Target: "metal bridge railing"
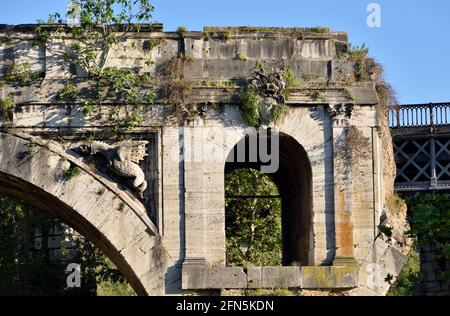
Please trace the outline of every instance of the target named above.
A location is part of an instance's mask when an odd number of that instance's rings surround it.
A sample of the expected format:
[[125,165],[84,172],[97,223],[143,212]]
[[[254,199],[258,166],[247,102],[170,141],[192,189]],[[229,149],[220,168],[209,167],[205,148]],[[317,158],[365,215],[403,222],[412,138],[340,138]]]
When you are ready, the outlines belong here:
[[445,126],[450,125],[450,103],[431,103],[429,104],[405,105],[400,105],[395,107],[391,107],[388,111],[389,124],[390,128],[402,128],[425,127]]

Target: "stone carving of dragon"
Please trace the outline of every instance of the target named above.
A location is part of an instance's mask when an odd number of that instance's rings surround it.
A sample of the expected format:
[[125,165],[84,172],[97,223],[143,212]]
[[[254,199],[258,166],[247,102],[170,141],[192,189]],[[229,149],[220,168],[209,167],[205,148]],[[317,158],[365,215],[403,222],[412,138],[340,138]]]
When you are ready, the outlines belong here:
[[143,198],[143,194],[147,187],[147,182],[145,179],[145,175],[138,163],[147,156],[146,149],[147,141],[125,141],[112,145],[97,141],[95,141],[91,144],[86,144],[79,147],[82,154],[85,155],[93,155],[100,154],[108,161],[108,169],[115,175],[126,180],[139,194],[141,198]]

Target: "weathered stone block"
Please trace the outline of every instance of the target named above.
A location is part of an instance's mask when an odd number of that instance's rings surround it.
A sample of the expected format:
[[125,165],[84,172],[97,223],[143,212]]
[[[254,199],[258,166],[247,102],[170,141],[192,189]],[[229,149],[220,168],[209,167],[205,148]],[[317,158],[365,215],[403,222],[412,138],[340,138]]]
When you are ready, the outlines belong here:
[[244,273],[243,268],[239,268],[217,267],[211,268],[206,265],[190,263],[184,263],[182,271],[182,289],[241,289],[247,287],[247,275]]
[[300,287],[306,289],[338,289],[353,288],[359,286],[359,281],[358,274],[359,266],[326,267],[314,266],[316,267],[302,267],[300,274]]
[[186,290],[189,289],[203,289],[207,288],[208,280],[208,274],[204,272],[206,272],[208,268],[204,262],[184,262],[182,269],[182,289]]
[[299,267],[294,266],[290,267],[262,267],[262,288],[295,288],[299,287],[300,283],[299,275]]
[[247,288],[253,289],[262,288],[262,267],[251,267],[247,268]]
[[216,289],[241,289],[246,287],[247,283],[247,277],[242,268],[210,268],[208,272],[209,279],[207,288]]

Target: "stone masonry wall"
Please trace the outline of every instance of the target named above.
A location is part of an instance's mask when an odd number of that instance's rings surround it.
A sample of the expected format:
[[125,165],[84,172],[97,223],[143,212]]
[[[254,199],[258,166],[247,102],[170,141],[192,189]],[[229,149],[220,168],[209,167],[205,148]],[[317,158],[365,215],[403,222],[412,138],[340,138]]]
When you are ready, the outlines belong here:
[[[383,284],[387,273],[397,275],[404,259],[404,253],[379,244],[378,230],[386,193],[391,191],[392,182],[386,176],[392,173],[390,159],[385,160],[384,151],[390,141],[380,130],[379,100],[372,81],[357,81],[354,71],[354,62],[348,58],[347,33],[311,29],[205,28],[205,32],[166,33],[156,27],[137,33],[131,33],[112,49],[106,66],[148,73],[157,81],[157,67],[173,59],[181,63],[183,80],[190,83],[187,95],[193,103],[208,105],[206,116],[186,121],[175,120],[172,113],[176,104],[166,104],[158,97],[153,105],[142,109],[142,123],[130,131],[121,131],[123,137],[140,139],[151,133],[152,147],[148,150],[156,152],[150,165],[153,202],[147,211],[162,237],[162,242],[174,264],[169,268],[172,275],[178,275],[179,281],[172,293],[180,293],[181,289],[199,289],[246,287],[249,279],[264,280],[263,271],[267,271],[267,284],[284,285],[284,270],[257,268],[252,272],[241,270],[227,270],[225,259],[224,167],[227,155],[249,130],[239,111],[240,90],[251,77],[256,67],[261,64],[268,69],[291,69],[299,84],[288,88],[287,104],[290,110],[282,119],[261,128],[270,127],[293,139],[306,151],[312,171],[312,199],[310,241],[308,252],[309,267],[292,267],[289,271],[291,285],[328,291],[328,287],[354,289],[353,295],[382,295],[388,290]],[[80,141],[84,136],[105,137],[111,126],[108,117],[109,104],[104,104],[89,115],[83,115],[81,102],[56,100],[56,93],[69,82],[86,88],[85,74],[62,58],[73,40],[66,35],[51,37],[47,43],[35,45],[33,26],[4,26],[0,27],[0,45],[0,82],[13,63],[27,63],[32,71],[40,73],[40,78],[24,86],[9,82],[0,85],[0,99],[12,94],[15,104],[11,120],[0,119],[0,127],[58,141]],[[239,276],[239,283],[221,283],[214,278],[230,274]],[[201,276],[215,276],[208,279],[192,279],[193,274]],[[127,116],[126,109],[122,107],[120,116]],[[325,279],[334,274],[334,282]],[[150,40],[158,44],[149,48]],[[324,269],[321,265],[337,267]],[[367,282],[369,275],[375,283]]]

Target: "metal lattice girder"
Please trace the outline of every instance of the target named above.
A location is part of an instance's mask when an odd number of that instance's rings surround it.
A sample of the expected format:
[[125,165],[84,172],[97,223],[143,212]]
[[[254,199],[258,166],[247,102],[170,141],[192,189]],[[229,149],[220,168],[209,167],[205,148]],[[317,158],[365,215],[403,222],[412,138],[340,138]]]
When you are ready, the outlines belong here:
[[[442,141],[435,139],[436,145],[440,147],[439,151],[437,151],[436,156],[436,164],[442,171],[438,174],[437,175],[437,179],[439,180],[445,175],[449,176],[450,178],[450,159],[446,160],[446,165],[442,165],[438,159],[442,156],[440,155],[447,154],[449,158],[450,156],[450,138],[446,143],[440,142]],[[441,140],[444,141],[446,140]]]
[[[403,144],[396,149],[396,156],[398,157],[403,156],[406,162],[398,171],[396,176],[401,177],[408,182],[415,182],[423,175],[429,179],[431,179],[430,172],[431,162],[431,158],[424,167],[419,166],[416,160],[422,153],[429,158],[431,157],[430,153],[426,149],[430,144],[430,140],[426,141],[422,146],[417,141],[414,140],[410,141],[404,141]],[[404,148],[410,143],[414,144],[417,148],[414,154],[411,156],[404,152]],[[414,166],[418,172],[412,180],[404,173],[410,166]]]

